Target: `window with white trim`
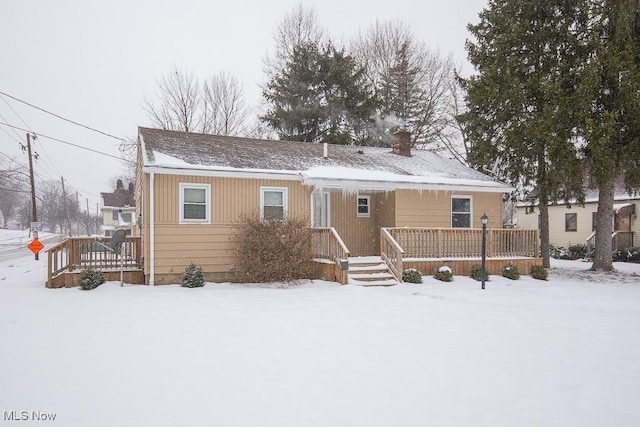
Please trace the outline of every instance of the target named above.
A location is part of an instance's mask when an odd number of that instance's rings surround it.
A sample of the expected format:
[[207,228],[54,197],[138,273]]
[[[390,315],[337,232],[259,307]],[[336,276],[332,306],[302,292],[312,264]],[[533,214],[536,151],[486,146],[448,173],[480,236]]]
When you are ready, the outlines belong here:
[[269,220],[278,220],[282,221],[286,220],[287,206],[288,201],[287,198],[288,193],[287,188],[271,187],[261,187],[260,200],[260,214],[262,219]]
[[472,228],[472,196],[452,196],[451,203],[451,224],[452,228]]
[[358,195],[357,198],[357,217],[370,217],[370,196],[366,195]]
[[210,184],[179,183],[179,190],[180,194],[179,197],[180,223],[210,223],[211,219],[210,214],[211,210],[210,191]]

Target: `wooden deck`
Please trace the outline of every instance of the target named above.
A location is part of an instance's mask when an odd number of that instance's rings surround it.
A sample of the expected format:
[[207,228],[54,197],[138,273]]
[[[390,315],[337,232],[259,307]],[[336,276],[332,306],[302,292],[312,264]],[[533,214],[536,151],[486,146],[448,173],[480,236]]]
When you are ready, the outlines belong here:
[[[120,280],[120,260],[118,256],[96,243],[96,237],[71,237],[46,251],[47,255],[48,274],[46,286],[50,288],[71,287],[78,285],[80,270],[87,269],[100,270],[108,281],[115,280]],[[142,284],[144,280],[141,259],[141,238],[128,236],[123,243],[124,251],[123,265],[124,269],[124,282]],[[105,237],[98,241],[107,246],[111,243],[111,237]]]
[[[381,228],[381,256],[397,279],[401,279],[403,271],[408,268],[416,268],[424,275],[431,275],[439,268],[446,265],[453,269],[455,275],[468,275],[474,265],[481,263],[482,247],[482,229],[444,228],[421,228],[395,227],[397,228]],[[490,229],[486,229],[486,265],[491,274],[499,274],[504,266],[510,264],[516,266],[524,274],[528,273],[532,265],[543,265],[540,253],[538,230]]]

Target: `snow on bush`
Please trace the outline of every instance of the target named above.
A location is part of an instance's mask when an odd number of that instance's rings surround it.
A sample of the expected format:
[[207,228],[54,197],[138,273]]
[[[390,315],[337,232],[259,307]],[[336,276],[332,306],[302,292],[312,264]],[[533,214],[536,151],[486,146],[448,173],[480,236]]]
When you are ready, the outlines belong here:
[[502,274],[502,276],[508,278],[512,280],[518,280],[520,277],[520,273],[518,267],[510,264],[507,264],[507,265],[503,267]]
[[448,282],[449,282],[453,280],[453,273],[452,269],[448,266],[441,266],[436,272],[434,275],[434,278],[441,281]]
[[411,269],[407,269],[403,272],[403,276],[402,278],[403,282],[410,283],[422,283],[422,276],[420,272],[416,269],[414,268],[409,268]]

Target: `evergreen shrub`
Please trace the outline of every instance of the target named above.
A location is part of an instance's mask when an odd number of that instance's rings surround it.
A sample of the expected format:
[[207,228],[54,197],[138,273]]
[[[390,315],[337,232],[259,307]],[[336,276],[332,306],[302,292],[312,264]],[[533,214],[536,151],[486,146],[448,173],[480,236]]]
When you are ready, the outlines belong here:
[[79,281],[79,285],[80,289],[85,290],[91,290],[96,288],[100,285],[104,283],[106,279],[103,274],[99,271],[91,269],[84,269],[80,271]]
[[453,272],[451,268],[447,266],[442,266],[435,272],[434,277],[435,279],[446,282],[451,282],[453,279]]
[[191,262],[190,266],[186,267],[181,277],[181,286],[191,288],[199,287],[203,287],[205,283],[204,273],[201,267],[195,265]]
[[520,273],[518,267],[510,264],[507,264],[502,270],[502,276],[508,278],[512,280],[518,280],[520,277]]
[[[482,267],[480,264],[476,264],[471,267],[470,273],[470,277],[474,279],[474,280],[481,281],[482,279]],[[490,273],[488,269],[485,269],[485,281],[488,281]]]
[[534,278],[540,280],[547,280],[548,274],[547,270],[542,266],[538,265],[532,265],[530,271],[530,276]]
[[407,283],[422,283],[422,275],[417,269],[411,268],[409,269],[404,270],[402,280]]

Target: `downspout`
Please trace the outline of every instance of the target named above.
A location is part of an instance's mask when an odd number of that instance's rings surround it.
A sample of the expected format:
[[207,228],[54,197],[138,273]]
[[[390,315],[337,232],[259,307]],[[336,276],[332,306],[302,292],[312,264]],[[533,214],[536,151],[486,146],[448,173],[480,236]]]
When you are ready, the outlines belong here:
[[149,210],[150,218],[149,222],[150,224],[149,228],[150,236],[150,251],[149,262],[150,272],[149,285],[154,287],[155,283],[155,220],[154,197],[154,183],[155,173],[150,171],[150,198],[149,196],[150,206]]

